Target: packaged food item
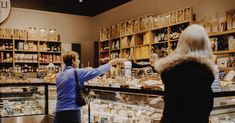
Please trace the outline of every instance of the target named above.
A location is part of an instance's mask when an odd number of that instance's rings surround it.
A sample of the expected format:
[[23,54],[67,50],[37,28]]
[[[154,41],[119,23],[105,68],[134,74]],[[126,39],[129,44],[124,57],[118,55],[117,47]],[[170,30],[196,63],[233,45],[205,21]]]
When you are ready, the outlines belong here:
[[180,10],[178,10],[177,13],[177,22],[181,22],[184,21],[184,10],[182,9]]
[[5,38],[12,38],[12,29],[9,28],[5,28],[4,35]]
[[133,32],[133,22],[134,21],[131,20],[127,21],[127,25],[126,23],[127,27],[126,30],[126,34],[132,34]]
[[165,14],[165,24],[167,27],[170,23],[170,14],[168,13],[169,14]]
[[154,28],[158,28],[159,18],[160,17],[156,16],[154,18]]
[[28,35],[28,39],[31,40],[36,40],[37,38],[37,28],[35,27],[29,27]]
[[140,29],[139,27],[140,31],[139,29],[140,33],[141,31],[145,31],[145,18],[141,17],[139,19]]
[[45,40],[43,41],[47,40],[47,29],[45,28],[39,28],[39,40]]
[[19,39],[20,37],[20,30],[16,29],[13,29],[13,38],[15,39]]
[[126,22],[122,22],[120,25],[120,34],[121,36],[126,35]]
[[49,29],[48,34],[48,40],[51,41],[58,41],[58,36],[56,32],[56,29]]
[[2,28],[0,28],[0,38],[3,38],[4,36],[4,29]]
[[136,19],[134,20],[133,21],[133,32],[136,33],[139,31],[139,21],[140,20]]
[[27,39],[27,34],[28,34],[26,30],[20,30],[20,39]]
[[184,11],[184,21],[186,21],[190,20],[192,15],[191,16],[192,9],[190,8],[185,8]]
[[235,28],[235,10],[230,10],[226,12],[227,28],[229,30]]
[[170,24],[173,24],[177,22],[177,20],[176,11],[172,12],[170,12]]

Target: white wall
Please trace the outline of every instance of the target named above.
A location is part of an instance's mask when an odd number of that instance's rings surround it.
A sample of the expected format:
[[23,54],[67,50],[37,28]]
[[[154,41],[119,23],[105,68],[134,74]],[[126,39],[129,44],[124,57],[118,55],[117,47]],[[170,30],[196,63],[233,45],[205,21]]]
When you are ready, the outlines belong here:
[[111,10],[96,16],[93,19],[93,26],[91,27],[94,27],[93,32],[93,40],[98,40],[99,38],[99,32],[100,28],[106,27],[126,20],[131,19],[148,14],[155,14],[157,15],[180,9],[187,7],[193,7],[193,11],[197,16],[197,18],[201,18],[204,15],[216,15],[217,11],[219,15],[220,16],[224,15],[226,11],[231,9],[235,9],[235,0],[132,0],[132,1],[115,8]]
[[44,11],[26,9],[16,8],[11,8],[11,13],[7,20],[0,26],[2,28],[27,29],[28,31],[29,27],[34,27],[41,28],[39,27],[50,29],[50,28],[55,29],[56,29],[61,38],[60,40],[63,42],[68,43],[74,42],[75,43],[80,43],[82,48],[81,54],[82,60],[81,62],[86,64],[88,60],[89,61],[93,61],[93,44],[92,39],[90,33],[92,29],[91,27],[92,19],[91,17],[68,14],[57,13]]

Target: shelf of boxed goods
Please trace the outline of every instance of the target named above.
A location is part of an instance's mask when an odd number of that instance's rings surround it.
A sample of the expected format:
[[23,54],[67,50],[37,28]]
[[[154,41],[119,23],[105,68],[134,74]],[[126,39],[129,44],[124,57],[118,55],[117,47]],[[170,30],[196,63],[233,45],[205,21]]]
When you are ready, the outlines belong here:
[[220,32],[218,32],[208,33],[208,36],[211,37],[219,36],[232,34],[235,33],[235,29],[231,29],[231,30]]

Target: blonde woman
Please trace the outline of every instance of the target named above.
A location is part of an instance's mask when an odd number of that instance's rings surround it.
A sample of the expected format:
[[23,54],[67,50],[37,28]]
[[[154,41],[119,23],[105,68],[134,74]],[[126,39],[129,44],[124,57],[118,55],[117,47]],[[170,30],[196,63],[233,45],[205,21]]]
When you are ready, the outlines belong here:
[[74,71],[78,72],[77,73],[77,76],[81,86],[83,83],[108,71],[110,70],[111,66],[117,64],[118,60],[119,59],[114,59],[112,60],[108,63],[97,68],[91,69],[86,69],[78,68],[79,64],[79,56],[76,52],[70,51],[68,51],[63,54],[62,58],[65,65],[65,67],[61,72],[57,74],[56,79],[57,94],[56,115],[54,121],[56,123],[81,123],[80,111],[80,107],[77,104],[75,100],[77,95],[76,94],[76,83]]
[[178,43],[177,47],[173,53],[155,63],[155,68],[160,74],[165,87],[164,100],[165,104],[162,118],[160,123],[208,123],[209,116],[211,111],[213,107],[213,94],[212,90],[211,85],[214,80],[214,66],[211,60],[212,56],[212,51],[210,45],[209,39],[206,30],[202,26],[194,24],[185,29],[181,35]]

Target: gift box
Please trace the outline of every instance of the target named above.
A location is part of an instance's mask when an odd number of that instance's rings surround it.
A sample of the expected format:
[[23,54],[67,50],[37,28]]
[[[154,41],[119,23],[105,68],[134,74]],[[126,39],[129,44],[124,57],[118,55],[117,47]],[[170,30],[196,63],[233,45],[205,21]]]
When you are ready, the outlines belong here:
[[4,38],[4,29],[2,28],[0,28],[0,38]]
[[27,34],[28,34],[26,30],[20,30],[20,39],[27,39]]
[[177,22],[181,22],[184,21],[184,10],[182,9],[180,10],[178,10],[177,13]]
[[177,13],[175,10],[174,12],[170,12],[170,24],[173,24],[177,22],[177,17],[176,13]]
[[19,39],[20,37],[20,30],[16,29],[13,29],[13,38],[15,39]]
[[185,8],[184,11],[184,21],[185,21],[191,20],[192,14],[191,16],[192,12],[192,9],[190,8]]
[[12,29],[6,28],[5,27],[4,33],[4,37],[7,38],[12,38]]

